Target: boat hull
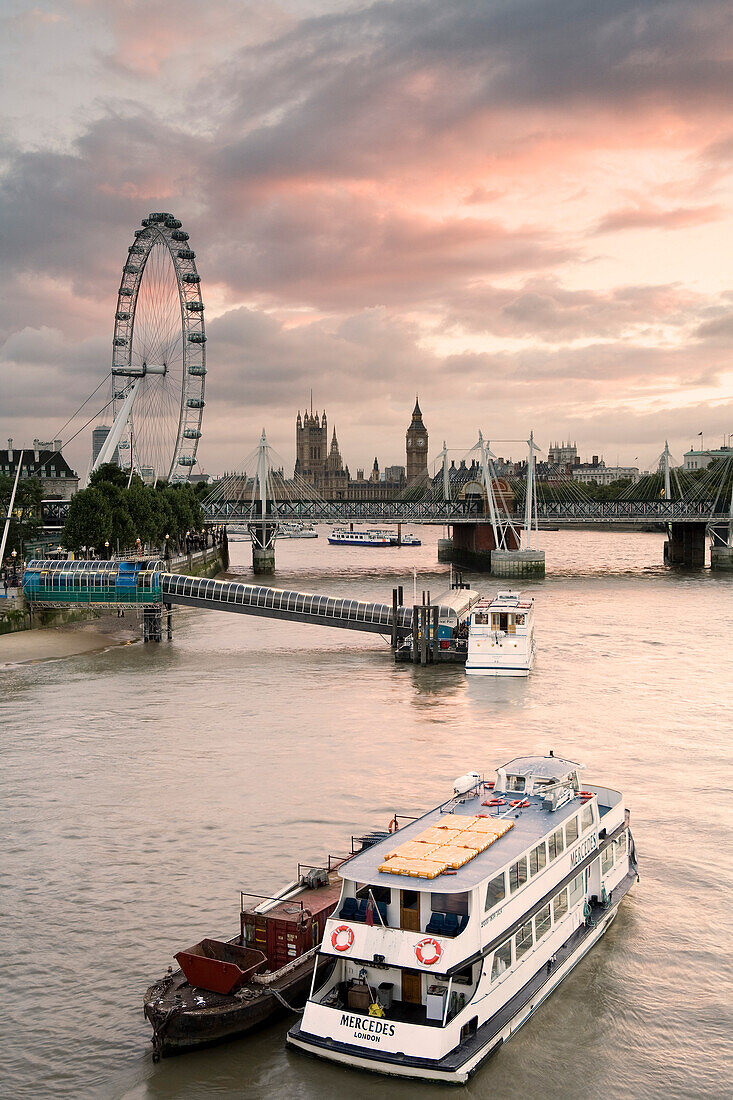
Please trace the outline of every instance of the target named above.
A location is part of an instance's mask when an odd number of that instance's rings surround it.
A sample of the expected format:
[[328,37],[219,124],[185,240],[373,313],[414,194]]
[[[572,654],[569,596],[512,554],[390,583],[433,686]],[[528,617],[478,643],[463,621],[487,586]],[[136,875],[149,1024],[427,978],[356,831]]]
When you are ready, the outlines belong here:
[[475,1034],[439,1061],[396,1055],[369,1053],[360,1048],[300,1032],[300,1023],[292,1028],[287,1037],[288,1044],[298,1051],[366,1071],[390,1076],[459,1085],[465,1085],[477,1070],[525,1023],[606,932],[615,918],[621,901],[638,877],[636,870],[632,869],[613,892],[611,904],[601,912],[594,924],[576,931],[565,946],[572,945],[571,949],[558,951],[558,964],[548,972],[540,969],[520,992],[479,1027]]
[[[193,992],[180,971],[149,988],[145,996],[144,1014],[153,1028],[153,1050],[154,1060],[217,1045],[241,1037],[258,1026],[287,1014],[287,1009],[269,987],[249,985],[244,996],[208,995],[209,1007],[198,1007],[191,1003]],[[313,973],[313,959],[304,960],[303,967],[287,979],[273,984],[277,992],[295,1007],[302,1005],[309,991]],[[176,992],[179,988],[186,999],[183,1006],[177,1009],[175,1004]],[[156,1003],[166,982],[170,983],[163,993],[163,1004]]]

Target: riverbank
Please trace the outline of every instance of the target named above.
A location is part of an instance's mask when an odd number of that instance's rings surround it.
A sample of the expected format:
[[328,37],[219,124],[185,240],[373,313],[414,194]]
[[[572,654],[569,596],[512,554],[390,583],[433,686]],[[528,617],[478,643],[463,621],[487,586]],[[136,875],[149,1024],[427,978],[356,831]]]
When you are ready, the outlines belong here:
[[127,645],[140,640],[140,629],[136,614],[128,612],[128,618],[118,618],[116,614],[104,616],[91,620],[38,629],[19,631],[0,636],[0,672],[19,665],[35,663],[48,660],[57,660],[102,650],[115,645]]

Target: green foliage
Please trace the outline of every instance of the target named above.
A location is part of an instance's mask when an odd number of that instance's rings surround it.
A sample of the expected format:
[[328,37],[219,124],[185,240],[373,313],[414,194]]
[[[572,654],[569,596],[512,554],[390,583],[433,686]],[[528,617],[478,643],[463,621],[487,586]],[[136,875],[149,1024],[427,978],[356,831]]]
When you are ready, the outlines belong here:
[[184,538],[187,531],[201,530],[204,522],[203,511],[194,489],[186,484],[179,485],[159,484],[155,487],[145,485],[136,474],[127,488],[129,475],[111,463],[99,468],[92,477],[90,487],[77,493],[72,500],[61,542],[68,548],[77,551],[83,546],[94,546],[98,553],[103,554],[106,539],[114,552],[134,549],[137,538],[144,544],[162,546],[168,534],[173,547]]
[[[37,478],[21,478],[18,483],[13,509],[13,514],[9,528],[6,554],[10,554],[13,549],[20,553],[22,544],[36,536],[42,526],[40,508],[43,497],[43,489],[41,480]],[[0,522],[4,523],[13,489],[14,476],[2,474],[0,478]]]
[[[122,488],[127,488],[129,476],[129,472],[122,469],[115,463],[106,463],[97,468],[92,474],[89,480],[89,487],[100,487],[101,484],[106,483]],[[133,479],[140,481],[138,475],[133,475]]]

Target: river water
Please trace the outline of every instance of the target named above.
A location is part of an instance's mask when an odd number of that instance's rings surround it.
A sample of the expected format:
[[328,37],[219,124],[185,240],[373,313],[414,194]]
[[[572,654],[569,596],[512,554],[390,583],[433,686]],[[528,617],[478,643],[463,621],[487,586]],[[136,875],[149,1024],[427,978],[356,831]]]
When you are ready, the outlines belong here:
[[[553,751],[587,764],[586,780],[622,789],[631,814],[642,874],[610,931],[521,1031],[471,1081],[463,1094],[471,1098],[534,1097],[697,1098],[731,1096],[731,720],[733,584],[721,575],[664,571],[660,534],[543,533],[549,576],[525,589],[536,597],[537,662],[528,680],[467,678],[462,668],[394,666],[388,646],[375,636],[188,609],[177,610],[172,644],[124,646],[69,659],[5,669],[0,675],[0,714],[3,732],[0,789],[3,998],[1,1094],[13,1098],[109,1097],[139,1100],[241,1096],[317,1100],[423,1096],[424,1087],[355,1073],[285,1051],[286,1020],[230,1045],[152,1065],[141,996],[178,950],[207,935],[235,934],[241,885],[266,894],[293,878],[296,863],[347,851],[351,834],[386,825],[394,812],[417,813],[449,796],[453,778],[470,770],[488,772],[519,753]],[[434,599],[448,586],[447,567],[436,565],[436,531],[426,531],[422,548],[381,549],[328,547],[323,528],[319,539],[277,543],[277,586],[390,601],[392,586],[429,588]],[[232,543],[232,572],[250,580],[250,545]],[[477,576],[475,585],[489,594],[496,582]]]

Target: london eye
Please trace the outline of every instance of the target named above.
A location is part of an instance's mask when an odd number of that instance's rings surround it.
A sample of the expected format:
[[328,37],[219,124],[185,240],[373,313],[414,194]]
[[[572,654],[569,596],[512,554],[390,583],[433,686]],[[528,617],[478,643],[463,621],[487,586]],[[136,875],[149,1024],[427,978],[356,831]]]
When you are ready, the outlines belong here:
[[206,369],[204,307],[194,253],[181,222],[168,213],[152,213],[142,221],[142,227],[136,231],[123,268],[116,307],[111,368],[113,425],[92,468],[117,460],[122,467],[138,473],[146,482],[187,480],[195,463],[202,425]]

